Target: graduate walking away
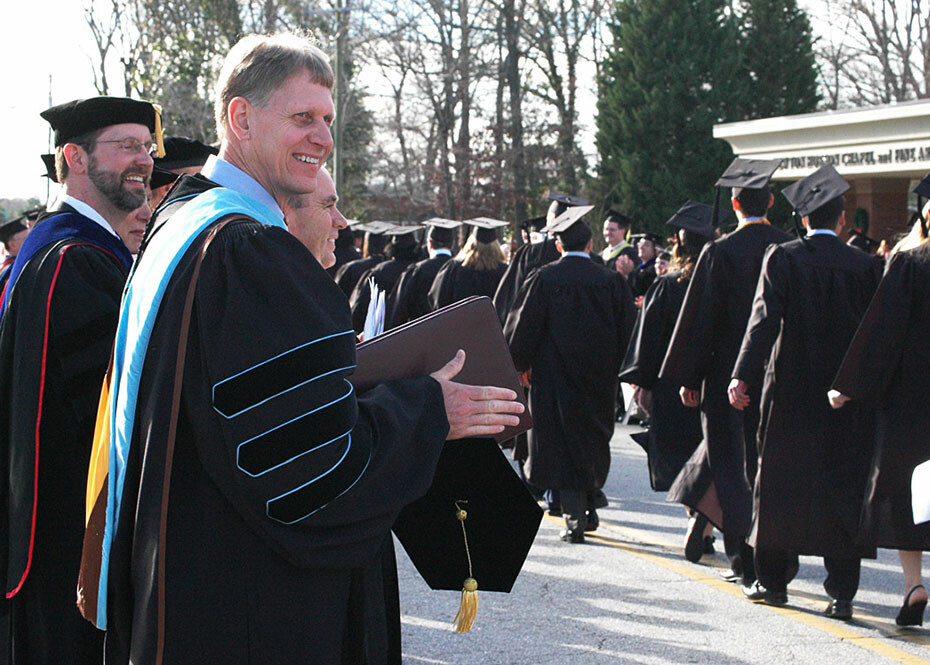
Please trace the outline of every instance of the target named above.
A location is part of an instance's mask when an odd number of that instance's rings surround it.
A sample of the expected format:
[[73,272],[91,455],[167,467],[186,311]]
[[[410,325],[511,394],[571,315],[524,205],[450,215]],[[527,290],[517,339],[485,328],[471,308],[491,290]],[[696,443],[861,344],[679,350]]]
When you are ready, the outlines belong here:
[[91,468],[89,494],[93,499],[82,568],[81,602],[86,616],[107,631],[105,662],[185,664],[195,660],[221,664],[400,663],[399,610],[390,526],[402,507],[428,491],[444,439],[492,434],[518,422],[513,391],[450,382],[464,361],[462,354],[434,375],[382,384],[358,396],[347,379],[355,367],[355,341],[347,299],[307,248],[286,230],[282,211],[294,198],[316,191],[318,172],[332,148],[333,73],[325,56],[302,37],[246,37],[233,47],[221,71],[216,108],[221,153],[206,163],[201,176],[183,176],[164,204],[125,292],[117,331],[110,391],[96,436],[110,441],[100,454],[112,463]]
[[517,371],[530,372],[529,405],[535,422],[528,439],[528,457],[524,465],[528,481],[538,487],[559,490],[566,527],[561,539],[574,543],[583,543],[591,492],[602,488],[610,468],[610,441],[614,428],[618,370],[635,320],[635,309],[626,281],[616,272],[594,264],[587,251],[592,233],[580,216],[591,210],[590,206],[570,208],[546,228],[558,238],[562,258],[534,272],[520,290],[504,328]]
[[[765,250],[769,245],[792,239],[788,234],[771,226],[765,216],[774,199],[767,183],[780,162],[736,159],[715,186],[733,188],[731,203],[739,222],[736,230],[706,245],[696,265],[660,376],[680,387],[683,402],[690,407],[700,405],[707,457],[706,461],[712,473],[712,483],[690,507],[701,510],[724,534],[725,548],[731,564],[730,580],[742,576],[745,586],[755,581],[751,551],[744,543],[750,527],[752,512],[751,488],[756,466],[755,436],[759,421],[758,407],[737,411],[728,402],[727,389],[748,319]],[[757,406],[762,384],[761,373],[749,381],[749,393]],[[715,505],[714,496],[720,506],[703,507],[702,502]]]
[[122,98],[97,97],[56,106],[41,113],[55,132],[57,177],[64,187],[60,205],[46,215],[24,243],[12,268],[4,299],[0,340],[0,505],[0,561],[11,618],[12,664],[101,663],[104,635],[83,620],[73,602],[83,538],[86,470],[90,459],[97,403],[116,329],[120,295],[150,214],[146,201],[146,186],[151,174],[156,111],[150,103]]
[[789,563],[798,554],[823,556],[828,578],[823,585],[831,599],[825,613],[836,619],[852,618],[852,601],[859,585],[860,557],[874,557],[874,546],[858,544],[859,518],[873,444],[873,411],[868,404],[858,404],[838,413],[830,408],[826,393],[880,279],[882,261],[845,244],[837,236],[845,223],[844,194],[850,187],[831,165],[826,165],[783,191],[803,221],[807,236],[769,248],[764,261],[751,316],[734,370],[729,392],[731,405],[740,410],[754,407],[747,393],[748,381],[766,367],[758,445],[760,465],[755,479],[753,521],[749,542],[754,547],[757,581],[748,597],[774,604],[786,603]]
[[[896,620],[899,625],[921,625],[928,594],[921,579],[921,552],[930,551],[930,523],[914,524],[911,503],[911,477],[914,467],[930,458],[930,411],[925,403],[930,390],[930,362],[926,350],[930,330],[930,202],[926,202],[910,234],[895,247],[883,278],[847,352],[830,394],[833,407],[845,409],[858,403],[876,407],[877,433],[863,513],[864,536],[879,547],[899,550],[905,577],[905,599]],[[928,175],[915,191],[930,200],[930,179]]]

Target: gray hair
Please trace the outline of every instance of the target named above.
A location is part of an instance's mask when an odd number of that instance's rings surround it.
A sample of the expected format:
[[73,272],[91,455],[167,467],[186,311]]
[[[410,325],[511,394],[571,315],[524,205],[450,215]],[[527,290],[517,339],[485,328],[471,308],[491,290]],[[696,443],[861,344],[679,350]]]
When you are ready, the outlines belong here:
[[217,81],[214,108],[217,136],[221,141],[225,137],[226,117],[230,102],[236,97],[243,97],[256,106],[264,105],[277,88],[292,75],[303,69],[307,71],[314,82],[332,90],[334,83],[334,74],[328,58],[309,38],[291,33],[282,33],[273,36],[259,35],[248,35],[235,44],[227,55]]

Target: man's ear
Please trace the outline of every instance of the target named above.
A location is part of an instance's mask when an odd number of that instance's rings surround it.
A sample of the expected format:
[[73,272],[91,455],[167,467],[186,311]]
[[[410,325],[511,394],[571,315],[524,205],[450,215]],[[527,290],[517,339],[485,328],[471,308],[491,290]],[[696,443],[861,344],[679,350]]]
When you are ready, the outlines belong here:
[[227,111],[227,130],[240,141],[245,141],[251,138],[250,123],[254,107],[245,97],[234,97],[230,102]]
[[774,202],[774,194],[770,193],[769,203],[768,201],[767,209],[769,209],[773,206]]
[[741,205],[738,199],[734,197],[731,200],[732,207],[734,211],[741,211]]
[[559,238],[556,238],[556,247],[560,254],[564,254],[564,248]]
[[64,156],[70,173],[83,174],[87,174],[88,158],[88,154],[81,145],[73,143],[66,143],[63,147]]

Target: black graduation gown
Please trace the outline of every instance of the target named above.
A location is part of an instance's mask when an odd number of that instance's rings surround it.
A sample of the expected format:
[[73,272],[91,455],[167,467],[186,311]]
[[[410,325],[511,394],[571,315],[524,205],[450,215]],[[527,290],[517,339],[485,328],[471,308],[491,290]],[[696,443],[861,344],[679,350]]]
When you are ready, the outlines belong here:
[[326,269],[328,274],[335,279],[337,273],[342,266],[350,262],[357,260],[361,258],[361,254],[355,247],[347,246],[337,246],[334,251],[335,261],[332,267]]
[[[114,338],[120,297],[127,276],[126,266],[105,250],[80,238],[67,238],[50,243],[31,256],[16,281],[0,329],[0,518],[0,563],[6,594],[16,593],[10,600],[0,601],[8,605],[14,665],[57,663],[101,663],[103,633],[84,620],[77,609],[75,591],[83,541],[86,482],[98,399]],[[94,221],[82,217],[90,229],[100,229]],[[127,264],[131,260],[128,251],[114,238],[124,253]]]
[[352,261],[341,266],[336,272],[335,281],[345,294],[347,298],[351,296],[361,277],[371,269],[380,263],[386,260],[385,256],[379,254]]
[[503,325],[511,310],[520,289],[530,273],[537,268],[557,260],[561,257],[554,239],[547,238],[542,242],[525,244],[518,248],[503,274],[493,298],[494,305]]
[[389,328],[396,327],[420,317],[432,311],[429,304],[428,294],[437,274],[444,264],[451,259],[451,255],[444,253],[438,253],[433,257],[419,262],[409,267],[401,276],[397,282],[391,295],[392,306],[387,318]]
[[930,551],[930,523],[914,526],[911,505],[911,475],[914,467],[930,458],[930,410],[927,406],[927,397],[930,393],[930,357],[926,343],[930,336],[930,254],[925,247],[897,253],[891,257],[884,276],[851,343],[832,387],[853,399],[839,410],[844,410],[857,403],[876,407],[876,440],[866,494],[862,525],[865,537],[877,546],[897,549]]
[[617,374],[635,319],[635,309],[627,284],[620,275],[581,257],[567,256],[532,273],[520,290],[512,311],[506,320],[504,331],[518,372],[532,369],[528,405],[535,421],[528,440],[529,448],[525,469],[528,480],[539,488],[590,490],[603,487],[611,465],[609,443],[614,429]]
[[648,435],[648,447],[647,452],[650,483],[653,490],[666,492],[703,437],[698,409],[685,407],[680,400],[677,386],[658,376],[687,288],[687,282],[679,281],[680,272],[676,271],[657,278],[646,294],[624,360],[619,377],[621,381],[637,385],[652,392],[652,410]]
[[840,410],[831,409],[827,393],[845,352],[878,284],[882,270],[880,260],[850,247],[834,236],[821,234],[770,247],[764,261],[750,319],[732,376],[741,380],[755,376],[766,367],[758,442],[759,463],[754,490],[753,527],[748,541],[761,549],[789,550],[801,554],[839,557],[874,556],[873,547],[856,547],[862,502],[873,444],[874,414],[869,404],[855,402]]
[[750,223],[705,245],[695,267],[660,375],[675,386],[701,390],[702,425],[709,463],[723,515],[722,523],[715,526],[735,537],[744,539],[749,533],[752,510],[752,486],[756,464],[755,439],[759,421],[759,401],[763,376],[750,377],[749,394],[756,407],[738,411],[729,404],[727,389],[749,317],[764,254],[768,245],[788,241],[792,236],[766,223]]
[[439,271],[428,293],[428,297],[431,310],[435,310],[471,296],[484,296],[493,297],[507,266],[503,262],[491,270],[477,270],[471,267],[462,265],[461,261],[453,259],[447,262]]
[[374,277],[377,284],[385,295],[385,317],[391,310],[394,301],[389,297],[400,276],[413,264],[414,259],[389,259],[379,263],[362,275],[355,287],[349,299],[352,320],[355,331],[360,334],[363,330],[371,298],[371,289],[368,281],[370,277]]
[[645,294],[656,278],[655,263],[655,258],[645,264],[641,264],[630,274],[628,278],[633,296],[636,298]]
[[[162,497],[164,458],[181,314],[199,242],[186,252],[168,285],[145,358],[124,492],[110,561],[106,663],[153,663],[157,638],[158,556],[166,556],[164,663],[287,664],[400,663],[399,616],[390,528],[401,507],[426,493],[448,428],[439,384],[427,377],[383,384],[360,396],[333,401],[346,395],[346,372],[326,373],[355,363],[353,340],[350,314],[344,295],[302,245],[284,230],[251,222],[232,222],[217,235],[203,262],[193,304],[169,497]],[[342,483],[344,444],[317,449],[347,426],[351,427],[351,454],[345,464],[365,471],[342,496],[324,482],[309,484],[336,463],[335,479]],[[157,551],[162,500],[167,499],[166,552]],[[155,234],[173,231],[170,218]],[[325,418],[311,416],[323,404]],[[260,447],[247,444],[267,438]]]

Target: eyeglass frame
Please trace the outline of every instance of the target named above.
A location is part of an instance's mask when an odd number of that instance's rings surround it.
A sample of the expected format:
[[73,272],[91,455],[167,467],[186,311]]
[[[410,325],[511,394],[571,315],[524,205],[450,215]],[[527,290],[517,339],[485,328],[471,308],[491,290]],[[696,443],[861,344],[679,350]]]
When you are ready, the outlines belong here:
[[[152,159],[156,156],[158,148],[157,144],[153,141],[141,141],[134,137],[126,137],[122,139],[102,140],[97,139],[91,144],[77,143],[86,149],[92,150],[94,145],[102,143],[110,143],[119,144],[120,151],[126,154],[137,154],[143,146],[149,145],[145,151]],[[129,149],[128,145],[136,144],[135,149]]]

